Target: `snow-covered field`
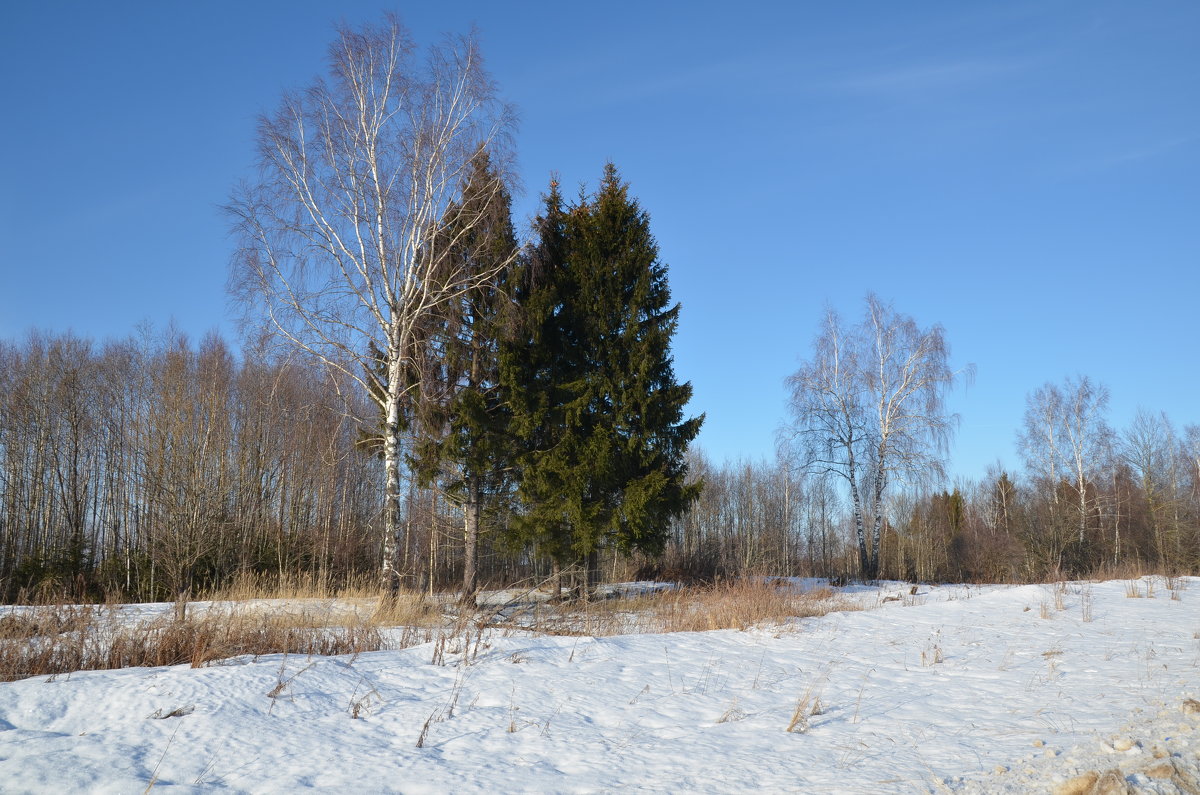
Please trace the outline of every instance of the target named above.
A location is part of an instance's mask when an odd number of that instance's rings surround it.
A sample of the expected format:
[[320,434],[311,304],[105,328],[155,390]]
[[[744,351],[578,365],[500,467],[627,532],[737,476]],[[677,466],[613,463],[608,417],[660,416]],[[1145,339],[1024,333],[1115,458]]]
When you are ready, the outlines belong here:
[[917,596],[899,583],[847,593],[869,609],[743,631],[630,635],[598,638],[496,633],[406,649],[332,658],[242,657],[195,670],[185,666],[72,674],[0,684],[0,792],[142,792],[152,783],[155,791],[516,792],[1050,792],[1076,775],[1111,771],[1137,792],[1200,792],[1200,715],[1184,711],[1186,699],[1200,699],[1200,578],[1178,580],[1172,591],[1160,577],[1133,586],[1127,582],[1009,587],[921,587]]

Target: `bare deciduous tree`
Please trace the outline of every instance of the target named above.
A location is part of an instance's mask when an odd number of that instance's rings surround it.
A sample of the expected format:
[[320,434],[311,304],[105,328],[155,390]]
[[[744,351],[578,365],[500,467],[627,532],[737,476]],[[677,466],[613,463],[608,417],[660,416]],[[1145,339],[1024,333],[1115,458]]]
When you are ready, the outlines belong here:
[[1184,430],[1185,439],[1181,452],[1191,485],[1191,499],[1200,506],[1200,425],[1187,425]]
[[1094,384],[1085,376],[1077,381],[1067,380],[1064,425],[1068,470],[1071,474],[1077,494],[1077,506],[1079,515],[1078,538],[1080,544],[1084,542],[1089,510],[1094,501],[1089,495],[1088,481],[1095,476],[1111,448],[1112,433],[1103,416],[1107,409],[1109,394],[1107,387],[1101,384]]
[[952,370],[943,328],[939,324],[925,329],[872,294],[867,296],[865,317],[859,325],[846,330],[837,314],[830,310],[814,345],[814,357],[789,378],[793,424],[787,433],[791,442],[800,444],[810,471],[834,473],[845,479],[849,489],[862,577],[874,578],[878,572],[885,495],[891,483],[941,475],[944,457],[958,417],[946,411],[945,396],[963,372]]
[[474,154],[486,147],[500,163],[514,122],[513,110],[499,101],[473,35],[449,40],[421,58],[400,22],[390,16],[382,26],[353,30],[341,27],[330,49],[330,80],[319,80],[304,92],[286,95],[277,113],[260,120],[258,133],[259,177],[236,191],[230,208],[240,240],[230,287],[254,318],[276,337],[355,380],[378,404],[384,418],[383,445],[385,484],[382,575],[389,591],[400,587],[396,558],[401,528],[401,435],[405,400],[418,388],[421,329],[435,310],[491,273],[458,274],[444,253],[476,225],[457,213],[453,230],[447,228],[446,211],[467,179]]
[[[1058,484],[1060,478],[1067,479],[1075,493],[1075,529],[1080,547],[1084,544],[1088,522],[1096,507],[1096,492],[1092,485],[1111,445],[1112,434],[1103,417],[1109,399],[1108,388],[1085,377],[1065,379],[1062,388],[1052,383],[1045,384],[1028,396],[1023,428],[1017,440],[1028,467],[1053,493],[1052,514],[1059,501]],[[1050,519],[1052,533],[1057,521],[1053,514]]]
[[1140,408],[1130,425],[1120,437],[1120,454],[1139,479],[1147,507],[1147,515],[1159,561],[1178,560],[1182,495],[1180,464],[1183,460],[1182,449],[1173,425],[1164,411],[1156,414]]

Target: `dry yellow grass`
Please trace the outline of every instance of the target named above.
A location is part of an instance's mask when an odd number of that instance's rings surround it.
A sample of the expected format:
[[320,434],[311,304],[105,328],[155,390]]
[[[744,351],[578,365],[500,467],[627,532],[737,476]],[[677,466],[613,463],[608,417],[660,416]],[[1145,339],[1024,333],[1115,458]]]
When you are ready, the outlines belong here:
[[186,664],[196,667],[235,656],[279,653],[325,655],[356,653],[384,648],[384,638],[377,625],[358,621],[318,627],[309,615],[275,614],[214,607],[182,617],[175,613],[133,623],[111,608],[41,606],[0,618],[0,681],[89,670]]
[[198,595],[200,600],[228,602],[243,602],[253,600],[324,600],[328,599],[351,600],[373,599],[379,596],[380,588],[378,579],[367,577],[353,578],[334,587],[315,574],[299,575],[259,574],[248,572],[239,575],[229,584],[213,591]]
[[833,591],[828,588],[799,593],[787,585],[764,580],[742,580],[700,589],[682,589],[664,594],[653,612],[660,625],[658,632],[684,632],[729,629],[745,630],[754,626],[784,623],[790,619],[819,616],[839,610],[856,609],[848,601],[837,599]]
[[818,616],[837,611],[861,609],[848,600],[840,598],[828,587],[800,593],[784,582],[758,579],[722,582],[711,586],[678,588],[622,598],[537,606],[524,617],[524,624],[533,630],[554,634],[605,636],[633,633],[694,632],[727,629],[745,630],[755,626],[784,624],[791,619]]
[[199,666],[235,656],[273,654],[334,655],[404,647],[458,637],[475,637],[477,647],[484,628],[518,628],[551,634],[606,636],[636,632],[690,632],[784,624],[790,619],[823,615],[832,611],[859,609],[827,588],[799,593],[784,581],[743,580],[702,587],[678,588],[624,598],[531,605],[508,611],[506,619],[493,609],[447,614],[439,603],[420,594],[402,594],[387,599],[366,588],[329,594],[307,582],[284,583],[257,590],[254,581],[248,579],[211,596],[217,600],[176,606],[175,610],[148,620],[135,620],[119,605],[88,606],[48,605],[17,609],[0,617],[0,681],[92,669],[189,664]]

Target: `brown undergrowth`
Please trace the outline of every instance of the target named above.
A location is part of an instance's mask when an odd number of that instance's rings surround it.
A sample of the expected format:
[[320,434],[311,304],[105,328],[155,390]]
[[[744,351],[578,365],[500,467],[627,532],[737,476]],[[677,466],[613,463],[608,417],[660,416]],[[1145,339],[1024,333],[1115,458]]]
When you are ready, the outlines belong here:
[[341,580],[335,585],[317,575],[267,574],[247,572],[239,575],[218,589],[200,594],[199,598],[212,601],[240,602],[254,600],[368,599],[375,599],[379,593],[379,581],[377,577],[360,576]]
[[382,648],[382,637],[377,628],[366,624],[331,627],[302,626],[286,619],[213,611],[182,618],[170,615],[130,624],[109,611],[97,610],[57,632],[44,633],[45,629],[63,623],[59,607],[40,607],[23,614],[6,616],[0,623],[0,682],[44,675],[58,675],[80,670],[97,670],[144,666],[189,664],[196,668],[218,660],[243,655],[260,655],[284,652],[295,654],[347,654]]
[[[131,618],[118,606],[86,606],[56,605],[27,608],[0,616],[0,682],[44,675],[58,675],[75,671],[186,664],[196,667],[237,656],[284,653],[303,655],[340,655],[411,646],[433,639],[427,617],[419,626],[413,619],[428,615],[428,608],[411,607],[406,600],[395,600],[361,618],[357,612],[290,609],[265,609],[260,605],[234,604],[195,604],[185,611],[173,610],[148,619]],[[387,627],[399,627],[398,631],[384,632]]]
[[449,603],[404,593],[391,600],[358,593],[319,598],[307,587],[256,593],[247,587],[219,595],[237,600],[180,604],[147,618],[138,617],[139,606],[62,604],[12,608],[0,616],[0,682],[79,671],[186,664],[197,667],[237,656],[285,653],[300,655],[339,655],[398,648],[479,635],[487,628],[503,631],[517,629],[536,633],[603,636],[641,632],[690,632],[784,624],[792,619],[860,608],[826,588],[799,592],[783,580],[758,579],[670,589],[605,599],[576,600],[557,603],[531,602],[470,612],[446,609]]
[[821,616],[831,612],[862,609],[827,587],[799,592],[786,581],[765,578],[721,582],[707,586],[690,586],[607,599],[538,605],[523,615],[518,614],[505,623],[521,625],[533,631],[554,634],[601,636],[635,633],[697,632],[726,629],[744,630],[757,626],[786,624],[790,619]]

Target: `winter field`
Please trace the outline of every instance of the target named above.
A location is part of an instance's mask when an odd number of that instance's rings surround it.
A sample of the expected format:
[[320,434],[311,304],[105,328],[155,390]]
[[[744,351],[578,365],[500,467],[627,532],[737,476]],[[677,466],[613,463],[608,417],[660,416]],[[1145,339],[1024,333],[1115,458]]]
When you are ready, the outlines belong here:
[[[4,792],[291,792],[304,789],[343,792],[971,792],[1109,792],[1200,793],[1200,602],[1200,578],[1154,579],[1052,585],[923,587],[893,583],[837,589],[827,615],[729,630],[597,636],[467,628],[398,650],[336,656],[246,655],[195,668],[185,665],[40,676],[0,685],[0,789]],[[123,609],[122,621],[142,620],[172,606],[146,605]],[[328,603],[329,612],[355,607]]]

